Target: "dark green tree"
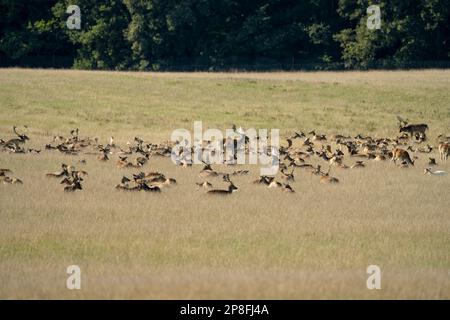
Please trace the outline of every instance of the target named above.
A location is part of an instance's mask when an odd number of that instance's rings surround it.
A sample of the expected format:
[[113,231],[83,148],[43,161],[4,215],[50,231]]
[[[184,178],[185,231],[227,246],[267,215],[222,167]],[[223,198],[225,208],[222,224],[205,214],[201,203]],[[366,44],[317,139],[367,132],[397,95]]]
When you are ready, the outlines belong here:
[[[174,70],[245,68],[263,69],[278,68],[332,68],[341,67],[354,68],[419,66],[434,61],[444,65],[450,63],[450,0],[379,0],[374,2],[367,0],[256,0],[252,1],[224,0],[52,0],[45,1],[0,0],[0,64],[26,66],[62,66],[89,69],[122,70]],[[373,4],[380,5],[382,22],[380,31],[367,29],[367,7]],[[81,10],[81,30],[69,30],[66,25],[69,15],[66,11],[69,5],[78,5]],[[59,58],[64,58],[65,62],[61,64]]]
[[359,67],[366,68],[382,62],[387,66],[392,65],[405,65],[419,61],[428,60],[448,60],[449,56],[450,41],[449,24],[450,18],[449,14],[450,0],[415,1],[409,0],[394,0],[390,1],[384,0],[376,1],[381,10],[382,25],[380,30],[371,30],[367,28],[367,16],[366,9],[373,2],[366,0],[340,0],[338,12],[348,22],[348,26],[335,35],[335,39],[340,43],[342,50],[342,58],[348,67]]
[[[90,0],[66,0],[58,2],[52,9],[55,17],[59,22],[60,27],[69,38],[77,52],[76,58],[74,62],[74,68],[91,69],[122,70],[127,69],[131,63],[131,50],[126,39],[126,30],[130,21],[130,17],[125,5],[120,0],[98,0],[94,1]],[[78,5],[81,13],[81,30],[69,30],[66,25],[67,18],[71,15],[65,12],[70,5]]]

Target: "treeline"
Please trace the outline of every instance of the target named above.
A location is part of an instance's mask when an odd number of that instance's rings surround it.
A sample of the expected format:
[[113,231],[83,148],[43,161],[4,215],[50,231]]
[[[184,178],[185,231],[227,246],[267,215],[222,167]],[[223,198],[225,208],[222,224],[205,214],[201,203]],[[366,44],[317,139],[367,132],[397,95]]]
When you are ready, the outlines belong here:
[[[0,66],[53,67],[71,67],[85,69],[126,70],[170,70],[277,69],[311,69],[440,67],[450,67],[450,0],[255,0],[251,1],[231,0],[122,0],[60,0],[38,1],[0,0]],[[373,3],[381,8],[381,29],[371,29],[367,27],[368,14],[366,10]],[[70,30],[65,24],[72,14],[66,12],[69,5],[76,5],[80,8],[81,30]]]

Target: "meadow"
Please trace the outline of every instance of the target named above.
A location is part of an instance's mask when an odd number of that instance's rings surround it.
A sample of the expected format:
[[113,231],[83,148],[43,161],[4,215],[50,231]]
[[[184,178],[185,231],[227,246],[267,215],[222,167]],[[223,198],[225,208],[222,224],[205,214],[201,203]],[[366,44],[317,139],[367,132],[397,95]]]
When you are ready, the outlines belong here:
[[[59,299],[123,298],[138,299],[358,299],[450,299],[450,261],[449,176],[437,177],[422,174],[429,157],[437,158],[439,170],[450,171],[450,162],[441,163],[435,148],[430,154],[414,153],[416,166],[405,169],[386,162],[367,161],[366,168],[332,172],[341,182],[336,185],[320,184],[318,177],[300,169],[295,169],[294,194],[289,194],[252,184],[259,174],[259,167],[245,165],[251,175],[233,177],[238,192],[224,198],[213,198],[195,186],[201,166],[185,168],[175,166],[168,158],[154,157],[141,169],[117,169],[115,154],[105,164],[89,153],[71,157],[54,150],[43,150],[38,154],[12,154],[0,151],[0,168],[10,168],[24,185],[0,185],[0,299],[52,298]],[[192,129],[193,121],[202,120],[205,128],[229,129],[233,124],[247,128],[279,128],[283,138],[297,130],[356,136],[360,134],[376,137],[394,137],[398,135],[396,115],[429,125],[429,144],[436,147],[438,134],[450,134],[450,71],[297,72],[249,73],[145,73],[53,70],[0,69],[0,138],[6,140],[14,137],[12,126],[28,125],[30,141],[25,146],[41,149],[56,135],[68,136],[71,129],[79,128],[81,136],[97,137],[105,145],[112,135],[121,147],[137,135],[156,144],[170,139],[170,133],[177,128]],[[177,179],[177,185],[165,189],[159,194],[121,192],[113,189],[123,175],[156,170]],[[44,173],[58,170],[63,161],[88,172],[81,191],[65,194],[59,180],[46,177]],[[379,265],[382,273],[382,290],[370,290],[366,288],[367,265]],[[82,290],[67,290],[66,267],[73,264],[81,266]],[[210,180],[216,186],[227,186],[219,177]],[[238,167],[213,166],[222,171],[233,171]],[[347,157],[344,162],[349,165],[355,161]]]

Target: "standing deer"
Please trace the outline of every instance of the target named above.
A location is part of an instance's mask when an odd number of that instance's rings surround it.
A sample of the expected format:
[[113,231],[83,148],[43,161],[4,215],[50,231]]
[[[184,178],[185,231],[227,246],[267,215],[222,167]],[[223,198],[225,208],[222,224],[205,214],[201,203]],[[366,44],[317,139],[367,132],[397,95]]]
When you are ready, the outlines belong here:
[[414,136],[419,136],[421,139],[426,140],[426,135],[425,133],[428,129],[428,125],[426,124],[408,124],[410,125],[400,126],[399,132],[402,133],[409,133],[411,138]]
[[446,162],[450,153],[450,143],[441,143],[438,148],[440,157],[440,159]]
[[397,160],[401,160],[401,161],[411,165],[414,166],[414,162],[412,161],[410,156],[408,152],[406,150],[399,148],[395,148],[392,153],[391,163],[393,161],[395,165]]

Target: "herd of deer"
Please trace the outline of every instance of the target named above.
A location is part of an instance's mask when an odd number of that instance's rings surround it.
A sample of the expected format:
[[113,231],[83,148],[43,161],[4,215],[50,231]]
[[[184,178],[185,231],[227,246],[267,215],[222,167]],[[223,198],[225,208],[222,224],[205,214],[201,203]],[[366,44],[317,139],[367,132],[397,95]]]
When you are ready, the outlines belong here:
[[[332,184],[339,183],[339,179],[330,175],[331,168],[344,169],[353,169],[364,168],[368,160],[377,161],[388,160],[398,166],[406,168],[413,165],[419,153],[430,154],[435,148],[428,144],[424,147],[420,146],[427,139],[426,132],[429,127],[425,124],[411,125],[399,117],[399,135],[395,138],[375,138],[359,135],[353,137],[338,135],[324,136],[312,131],[308,133],[296,132],[286,139],[287,146],[280,146],[279,153],[280,182],[273,176],[261,176],[252,183],[272,189],[277,188],[288,193],[295,192],[290,183],[296,180],[294,175],[295,169],[309,172],[313,175],[318,176],[321,183]],[[104,162],[109,161],[112,155],[117,155],[116,167],[121,168],[129,168],[142,169],[153,156],[171,157],[173,143],[168,142],[160,144],[147,143],[141,138],[135,137],[133,143],[128,142],[125,150],[115,144],[113,136],[106,145],[100,144],[96,138],[80,138],[78,128],[71,131],[68,137],[54,136],[51,143],[45,145],[45,150],[55,150],[67,155],[92,154],[97,155],[98,160]],[[238,189],[229,176],[247,175],[249,170],[238,170],[230,173],[213,170],[210,164],[205,163],[198,176],[202,181],[196,183],[198,189],[207,189],[206,194],[217,195],[230,195]],[[176,185],[177,181],[159,172],[140,172],[129,177],[123,176],[120,183],[115,186],[116,190],[131,191],[161,192],[163,188]],[[89,174],[82,170],[75,170],[75,167],[62,163],[60,171],[48,173],[45,176],[62,179],[60,183],[64,185],[64,191],[71,192],[82,189],[83,177]],[[0,151],[12,153],[40,153],[42,151],[24,147],[29,138],[25,133],[20,133],[17,127],[12,128],[17,137],[9,140],[0,140]],[[450,153],[450,136],[438,135],[438,143],[439,161],[446,162]],[[12,171],[8,169],[0,169],[0,181],[4,184],[23,184],[22,180],[11,176]],[[437,165],[436,159],[429,156],[428,167],[424,169],[424,174],[437,175],[445,175],[446,171],[432,171],[431,166]],[[220,177],[229,185],[227,189],[214,189],[211,178]],[[321,164],[312,165],[313,158],[328,164],[328,169],[323,172]],[[184,167],[192,167],[190,160],[182,159],[175,164]],[[349,159],[354,159],[352,165],[346,165],[343,161],[345,156]],[[412,146],[413,143],[420,144],[415,150]],[[244,151],[249,152],[249,147],[246,143]],[[81,159],[78,163],[85,163],[86,159]],[[226,138],[223,143],[230,143]],[[408,151],[413,152],[413,156]]]

